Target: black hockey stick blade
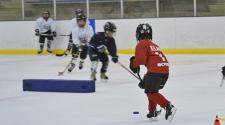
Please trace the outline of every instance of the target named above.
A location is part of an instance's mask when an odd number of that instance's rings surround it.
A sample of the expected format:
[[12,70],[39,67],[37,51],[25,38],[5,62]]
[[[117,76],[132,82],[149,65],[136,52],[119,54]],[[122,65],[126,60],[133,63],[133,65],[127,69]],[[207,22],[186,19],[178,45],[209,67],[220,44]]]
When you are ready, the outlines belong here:
[[60,57],[64,55],[64,53],[60,53],[62,54],[56,54],[56,56]]
[[64,73],[65,72],[58,72],[58,76],[62,76]]
[[62,36],[71,36],[69,35],[59,35]]
[[223,75],[222,77],[222,81],[221,79],[220,87],[222,87],[223,86],[225,77]]

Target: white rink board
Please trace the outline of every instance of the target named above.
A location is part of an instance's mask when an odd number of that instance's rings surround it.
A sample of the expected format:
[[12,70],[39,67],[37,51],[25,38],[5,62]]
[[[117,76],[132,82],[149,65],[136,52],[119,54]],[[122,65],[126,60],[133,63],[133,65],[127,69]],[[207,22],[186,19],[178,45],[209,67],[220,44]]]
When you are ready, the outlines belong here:
[[[137,19],[111,20],[98,20],[96,23],[96,30],[98,31],[102,31],[102,26],[105,22],[110,21],[114,22],[116,25],[118,29],[116,35],[116,41],[119,48],[134,48],[136,44],[136,30],[137,26],[141,23],[148,23],[152,26],[153,30],[153,37],[154,41],[158,43],[161,47],[162,48],[173,48],[175,45],[175,34],[174,23],[175,23],[173,18],[163,19],[157,19],[151,18],[153,19]],[[172,31],[168,32],[169,28]]]
[[[153,40],[161,46],[161,48],[225,48],[225,17],[188,17],[186,18],[159,18],[137,19],[126,19],[104,20],[96,20],[96,31],[103,31],[103,26],[106,21],[112,21],[116,24],[118,29],[115,38],[117,43],[118,48],[133,48],[136,44],[135,32],[138,24],[143,23],[150,23],[153,28]],[[0,49],[32,49],[38,47],[38,37],[35,36],[34,29],[35,21],[10,21],[8,22],[0,21]],[[58,35],[69,34],[69,20],[62,21],[57,21],[57,31]],[[55,40],[53,47],[58,49],[62,48],[66,48],[68,41],[68,37],[62,37],[58,36]]]
[[176,47],[179,48],[184,48],[182,47],[189,48],[200,48],[198,47],[205,48],[224,48],[225,46],[225,19],[224,17],[220,18],[216,17],[202,17],[200,18],[192,18],[194,19],[188,18],[177,18],[176,21],[176,30],[175,28],[176,34]]

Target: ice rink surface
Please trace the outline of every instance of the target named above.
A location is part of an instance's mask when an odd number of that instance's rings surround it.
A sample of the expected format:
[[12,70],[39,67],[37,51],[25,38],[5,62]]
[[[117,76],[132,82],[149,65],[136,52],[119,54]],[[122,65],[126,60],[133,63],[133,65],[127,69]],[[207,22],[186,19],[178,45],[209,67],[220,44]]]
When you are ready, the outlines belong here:
[[[221,67],[225,65],[225,55],[167,55],[170,62],[170,77],[164,89],[161,91],[178,109],[177,113],[172,123],[165,120],[164,115],[164,110],[159,117],[159,122],[151,122],[146,118],[147,110],[147,99],[142,90],[138,88],[136,79],[117,64],[110,63],[108,75],[110,79],[106,84],[99,81],[99,72],[97,75],[96,92],[88,94],[68,93],[26,92],[22,92],[22,80],[30,78],[51,79],[89,79],[90,73],[90,63],[87,59],[83,70],[76,69],[71,73],[60,77],[56,74],[63,69],[70,59],[70,57],[40,56],[11,56],[1,55],[0,60],[0,125],[172,125],[213,125],[214,119],[216,115],[225,117],[225,84],[221,89],[219,86],[221,79]],[[124,55],[120,55],[120,60],[124,65],[128,66],[130,56]],[[140,115],[134,115],[132,111],[139,111]],[[143,68],[141,75],[146,71]],[[221,121],[221,125],[225,124]]]

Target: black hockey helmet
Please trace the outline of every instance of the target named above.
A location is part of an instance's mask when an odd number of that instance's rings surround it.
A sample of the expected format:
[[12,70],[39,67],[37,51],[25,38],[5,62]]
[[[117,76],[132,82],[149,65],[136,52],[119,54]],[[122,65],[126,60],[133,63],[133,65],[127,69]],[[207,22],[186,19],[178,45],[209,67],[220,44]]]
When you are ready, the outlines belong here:
[[50,11],[46,10],[47,11],[43,11],[42,14],[43,15],[44,14],[48,14],[50,17]]
[[81,9],[76,9],[75,11],[75,15],[78,16],[80,14],[84,14],[83,10]]
[[139,24],[136,30],[136,38],[137,40],[146,39],[152,39],[152,27],[147,23],[143,24]]
[[116,32],[116,28],[117,29],[115,24],[112,22],[106,22],[104,26],[104,30],[105,32],[107,31],[114,32],[112,33]]
[[77,21],[78,21],[82,20],[86,22],[87,18],[86,15],[85,15],[82,13],[78,13],[76,17]]
[[47,10],[42,12],[42,16],[45,20],[49,20],[48,19],[50,16],[50,12]]

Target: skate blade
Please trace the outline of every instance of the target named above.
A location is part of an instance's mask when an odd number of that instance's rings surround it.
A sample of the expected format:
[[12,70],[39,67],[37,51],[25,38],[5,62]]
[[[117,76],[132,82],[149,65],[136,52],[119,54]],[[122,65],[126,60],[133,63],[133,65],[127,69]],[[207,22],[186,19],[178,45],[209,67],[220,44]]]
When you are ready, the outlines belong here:
[[47,55],[52,55],[54,53],[47,52]]
[[152,122],[157,122],[158,121],[157,117],[153,117],[148,119]]
[[37,53],[38,57],[39,56],[43,55],[43,53]]
[[106,83],[107,83],[108,80],[106,79],[101,79],[101,82]]
[[98,79],[89,79],[95,81]]
[[172,110],[173,114],[172,112],[171,116],[168,117],[168,121],[171,122],[172,122],[173,119],[177,111],[177,108],[174,107]]

